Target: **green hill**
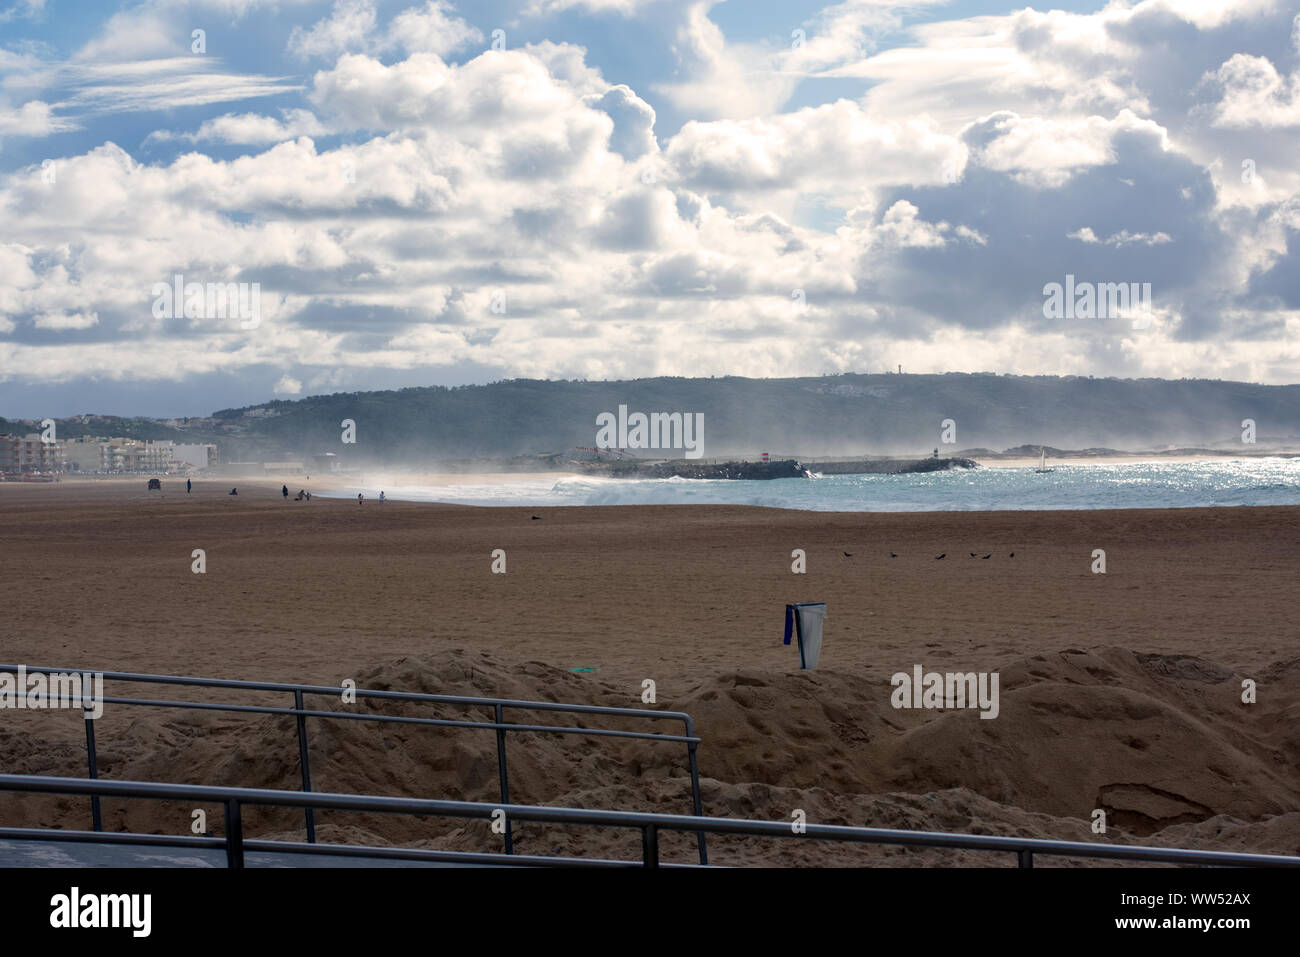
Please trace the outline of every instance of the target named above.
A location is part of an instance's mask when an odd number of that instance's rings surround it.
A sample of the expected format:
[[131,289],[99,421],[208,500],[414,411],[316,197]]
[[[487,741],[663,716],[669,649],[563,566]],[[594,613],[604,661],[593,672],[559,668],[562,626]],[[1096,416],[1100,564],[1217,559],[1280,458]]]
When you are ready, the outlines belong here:
[[[213,418],[239,430],[223,440],[229,458],[336,451],[345,464],[417,464],[439,459],[525,455],[596,445],[596,415],[627,406],[629,411],[703,413],[703,454],[710,458],[772,452],[774,457],[854,453],[920,455],[979,447],[1000,448],[1021,443],[1066,448],[1100,447],[1151,449],[1188,445],[1256,451],[1270,443],[1297,443],[1300,432],[1300,385],[1268,386],[1213,380],[1133,380],[953,373],[941,375],[845,375],[791,379],[657,378],[617,382],[512,380],[478,386],[411,388],[393,391],[332,394],[216,412]],[[1256,421],[1258,446],[1242,445],[1242,420]],[[342,444],[342,421],[356,422],[356,444]],[[953,444],[940,442],[945,419],[957,426]]]

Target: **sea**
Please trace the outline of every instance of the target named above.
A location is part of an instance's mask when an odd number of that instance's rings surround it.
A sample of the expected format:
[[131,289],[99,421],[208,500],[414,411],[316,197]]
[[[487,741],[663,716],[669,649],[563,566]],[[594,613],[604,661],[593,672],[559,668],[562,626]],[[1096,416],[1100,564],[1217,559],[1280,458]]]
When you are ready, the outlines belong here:
[[[1121,464],[1055,464],[1054,471],[1039,474],[1031,467],[984,466],[977,469],[897,475],[838,475],[757,481],[668,478],[652,480],[537,476],[500,484],[396,485],[382,487],[388,499],[486,506],[582,506],[664,504],[744,505],[813,511],[876,511],[1049,510],[1300,505],[1300,458],[1257,458],[1186,462],[1128,462]],[[333,494],[354,499],[359,490],[370,500],[379,495],[379,486],[360,486]]]

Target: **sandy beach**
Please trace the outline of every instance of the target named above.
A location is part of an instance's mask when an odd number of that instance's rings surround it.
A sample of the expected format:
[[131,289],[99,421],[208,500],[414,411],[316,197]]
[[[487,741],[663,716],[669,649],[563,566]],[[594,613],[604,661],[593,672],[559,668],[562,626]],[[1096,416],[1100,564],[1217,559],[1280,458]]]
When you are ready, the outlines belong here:
[[[348,677],[367,687],[640,706],[643,679],[656,681],[658,708],[691,712],[699,734],[706,813],[787,820],[799,808],[813,821],[1300,853],[1300,659],[1294,588],[1300,565],[1300,508],[842,514],[731,507],[480,508],[395,502],[283,501],[277,484],[197,482],[190,496],[174,479],[152,494],[134,480],[0,486],[0,560],[9,613],[1,657],[6,663],[337,684]],[[103,776],[297,788],[296,748],[284,720],[109,707],[98,723]],[[322,723],[313,735],[319,787],[492,801],[496,793],[493,737]],[[518,801],[688,811],[684,756],[673,748],[523,736],[511,743],[512,783]],[[9,712],[0,724],[0,752],[13,772],[82,774],[82,725],[72,714]],[[715,839],[717,863],[822,864],[1015,863],[966,854]],[[925,670],[998,672],[1002,686],[999,718],[982,721],[975,710],[895,710],[890,675]],[[481,827],[330,816],[321,836],[494,850]],[[781,644],[785,602],[826,601],[829,610],[820,670],[800,673],[796,649]],[[519,850],[635,854],[632,837],[526,826]],[[84,801],[0,797],[5,822],[86,825]],[[186,821],[138,801],[105,812],[108,826],[181,831]],[[266,811],[249,824],[259,834],[296,836],[292,815]],[[1108,833],[1093,834],[1088,825],[1095,808],[1107,811]],[[792,549],[806,550],[807,574],[791,574]],[[1243,679],[1258,682],[1258,703],[1241,703]],[[491,573],[493,549],[506,551],[507,574]],[[690,859],[685,839],[664,844],[675,859]],[[1106,550],[1107,574],[1091,572],[1094,549]],[[205,550],[206,573],[192,573],[193,549]]]

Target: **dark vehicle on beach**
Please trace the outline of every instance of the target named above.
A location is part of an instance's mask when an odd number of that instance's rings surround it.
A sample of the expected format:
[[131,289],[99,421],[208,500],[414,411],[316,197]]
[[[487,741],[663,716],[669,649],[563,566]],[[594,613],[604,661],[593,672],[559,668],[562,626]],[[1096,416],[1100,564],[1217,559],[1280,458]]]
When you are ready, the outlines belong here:
[[161,490],[161,483],[159,479],[155,478],[149,480],[148,485],[148,490]]

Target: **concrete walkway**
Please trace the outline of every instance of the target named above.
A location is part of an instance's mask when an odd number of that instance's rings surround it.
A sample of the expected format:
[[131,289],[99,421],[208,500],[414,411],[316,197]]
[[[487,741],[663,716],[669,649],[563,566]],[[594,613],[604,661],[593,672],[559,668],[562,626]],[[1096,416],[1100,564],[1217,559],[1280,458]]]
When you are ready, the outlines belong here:
[[[74,867],[78,868],[151,867],[169,868],[186,867],[226,868],[225,850],[215,848],[191,849],[34,840],[0,840],[0,867]],[[251,868],[364,868],[494,866],[431,861],[412,861],[311,854],[245,851],[245,866]]]

